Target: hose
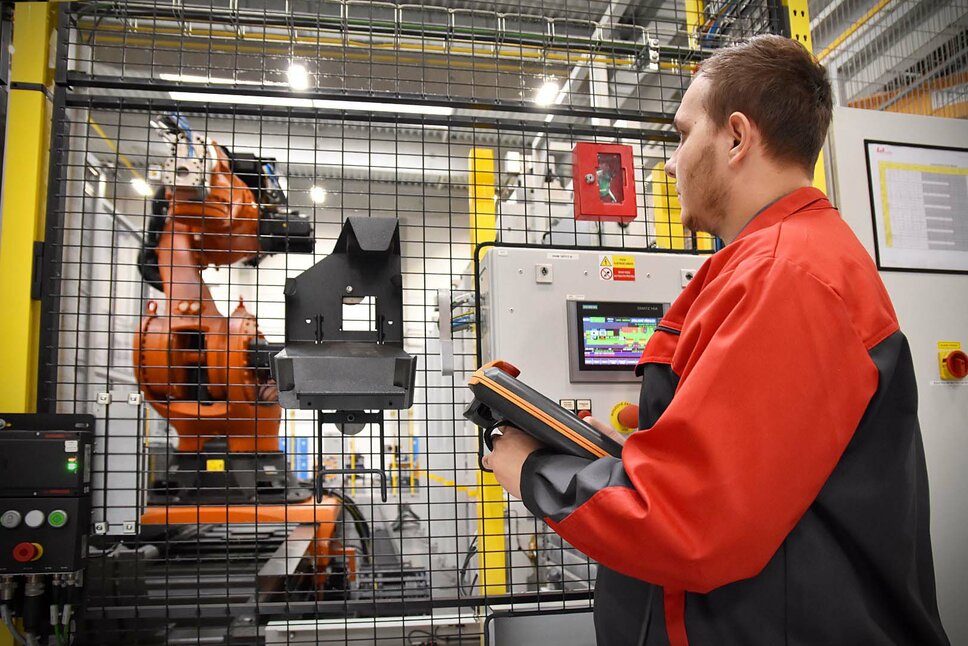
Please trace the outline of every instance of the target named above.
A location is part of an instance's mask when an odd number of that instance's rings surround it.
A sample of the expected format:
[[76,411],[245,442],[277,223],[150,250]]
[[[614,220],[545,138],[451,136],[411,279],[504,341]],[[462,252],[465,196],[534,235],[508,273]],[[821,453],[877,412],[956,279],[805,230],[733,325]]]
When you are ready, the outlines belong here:
[[348,496],[336,490],[325,490],[325,493],[339,499],[343,507],[354,520],[354,525],[361,540],[361,550],[366,557],[371,553],[371,536],[368,522],[354,501]]
[[0,617],[3,623],[6,627],[15,641],[22,646],[27,646],[27,642],[23,635],[18,631],[14,625],[12,620],[9,606],[3,603],[0,607]]

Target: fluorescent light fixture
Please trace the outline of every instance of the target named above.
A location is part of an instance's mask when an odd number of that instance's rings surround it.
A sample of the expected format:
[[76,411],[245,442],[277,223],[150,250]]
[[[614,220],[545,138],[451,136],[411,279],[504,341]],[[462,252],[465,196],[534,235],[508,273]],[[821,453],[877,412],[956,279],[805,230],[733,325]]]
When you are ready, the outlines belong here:
[[534,100],[535,103],[540,106],[548,106],[552,105],[557,97],[560,90],[560,87],[557,81],[553,79],[550,79],[545,81],[536,93]]
[[283,97],[273,97],[249,95],[234,95],[211,93],[203,93],[176,91],[170,91],[169,95],[171,99],[176,101],[195,102],[217,103],[241,105],[283,106],[288,107],[313,107],[313,101],[307,98]]
[[136,192],[143,197],[150,197],[154,192],[151,186],[143,179],[139,177],[136,177],[130,180],[130,182]]
[[313,107],[323,109],[380,112],[414,114],[433,116],[448,116],[454,114],[454,108],[443,106],[385,103],[358,101],[326,100],[312,100]]
[[310,75],[305,65],[296,61],[290,63],[287,73],[288,83],[291,89],[298,91],[304,91],[310,88]]
[[313,185],[310,190],[310,198],[312,202],[318,204],[322,204],[325,200],[327,196],[327,192],[325,188],[317,185]]
[[298,98],[248,95],[236,95],[172,91],[168,93],[172,100],[186,102],[218,103],[240,105],[251,105],[311,108],[326,110],[338,110],[436,116],[449,116],[455,112],[452,107],[411,104],[383,103],[366,101]]
[[218,77],[184,74],[161,73],[158,77],[162,80],[183,83],[190,83],[208,85],[232,85],[267,86],[288,87],[289,83],[278,81],[264,81],[236,79],[225,77]]

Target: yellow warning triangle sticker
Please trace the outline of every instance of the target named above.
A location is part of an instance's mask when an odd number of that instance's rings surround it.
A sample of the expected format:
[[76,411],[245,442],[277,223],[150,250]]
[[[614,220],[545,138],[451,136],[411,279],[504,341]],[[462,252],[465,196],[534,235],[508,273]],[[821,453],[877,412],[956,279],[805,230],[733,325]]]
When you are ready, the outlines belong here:
[[611,266],[608,256],[603,256],[600,265],[602,267],[606,267]]

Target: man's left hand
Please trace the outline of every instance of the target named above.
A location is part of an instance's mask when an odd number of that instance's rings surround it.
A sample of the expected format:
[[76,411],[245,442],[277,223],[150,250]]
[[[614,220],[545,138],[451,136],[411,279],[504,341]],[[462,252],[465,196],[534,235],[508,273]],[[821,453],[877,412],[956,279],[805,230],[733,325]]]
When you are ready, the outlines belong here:
[[500,427],[501,435],[495,434],[492,439],[493,451],[484,458],[483,463],[485,467],[492,469],[499,484],[512,496],[521,499],[520,485],[522,468],[529,454],[545,446],[528,434],[516,428],[508,426]]

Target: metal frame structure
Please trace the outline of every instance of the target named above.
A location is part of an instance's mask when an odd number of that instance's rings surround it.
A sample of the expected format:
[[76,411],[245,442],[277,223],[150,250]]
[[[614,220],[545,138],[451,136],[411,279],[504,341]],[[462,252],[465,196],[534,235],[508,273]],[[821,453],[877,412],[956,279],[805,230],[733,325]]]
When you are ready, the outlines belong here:
[[[673,107],[694,65],[712,49],[751,28],[782,31],[785,23],[798,30],[806,18],[805,2],[745,2],[750,14],[730,32],[714,19],[728,12],[725,4],[690,1],[685,11],[616,0],[603,3],[601,15],[547,17],[471,9],[424,8],[380,3],[328,2],[314,14],[223,7],[139,2],[119,6],[96,3],[18,3],[10,120],[19,123],[16,137],[10,139],[6,164],[0,294],[9,314],[4,318],[5,363],[24,377],[2,394],[5,410],[96,409],[104,424],[128,416],[136,432],[102,437],[104,487],[112,464],[110,453],[125,442],[137,453],[124,468],[140,474],[154,457],[139,452],[149,439],[143,430],[160,424],[137,398],[117,403],[106,386],[96,402],[63,393],[64,315],[80,314],[78,302],[64,299],[65,262],[77,262],[77,244],[67,237],[65,218],[78,196],[76,174],[85,172],[95,149],[105,146],[121,171],[147,177],[153,157],[150,143],[126,136],[121,115],[174,110],[232,124],[266,121],[315,123],[323,116],[345,129],[447,131],[448,142],[461,139],[467,224],[449,224],[446,241],[470,245],[458,259],[470,261],[476,247],[528,230],[538,218],[530,208],[519,214],[509,206],[507,194],[551,193],[545,181],[571,152],[566,143],[585,139],[634,143],[639,158],[655,164],[676,139],[670,131]],[[323,600],[281,594],[317,574],[321,559],[310,528],[318,520],[311,507],[251,505],[230,510],[197,508],[190,523],[175,528],[162,507],[124,524],[118,547],[107,544],[118,524],[105,517],[94,532],[104,550],[95,568],[116,557],[126,559],[115,600],[91,599],[92,625],[114,634],[133,629],[134,641],[151,641],[147,628],[168,623],[200,630],[208,621],[240,641],[255,640],[268,617],[280,620],[326,612],[372,613],[375,598]],[[201,41],[209,54],[254,47],[257,54],[291,58],[303,52],[344,52],[345,61],[377,65],[386,51],[471,71],[472,84],[440,94],[324,86],[297,95],[275,83],[251,84],[238,75],[233,83],[213,83],[214,66],[201,70],[210,81],[164,79],[148,64],[144,75],[124,57],[140,48],[164,58],[174,47]],[[474,517],[462,519],[474,528],[478,581],[453,597],[380,599],[381,611],[404,615],[501,606],[513,616],[515,606],[589,603],[590,588],[514,592],[511,555],[520,536],[507,536],[507,498],[490,474],[475,470],[459,482],[426,468],[424,481],[466,495]],[[553,70],[564,82],[550,106],[535,106],[530,97],[508,98],[496,84],[491,97],[474,96],[476,68],[499,70],[509,65],[533,76]],[[670,222],[674,206],[652,203],[641,207],[640,234],[618,226],[552,231],[577,247],[648,247],[660,236],[649,221],[663,208]],[[149,598],[135,583],[160,559],[166,584],[198,585],[196,602],[180,604]],[[198,562],[234,563],[238,576],[201,580]],[[115,70],[94,69],[93,48],[100,46],[121,57]],[[501,153],[518,151],[531,167],[513,174]],[[145,230],[117,213],[114,221],[135,241]],[[261,104],[226,103],[214,97],[247,97],[255,91],[268,102]],[[712,251],[681,230],[663,235],[682,238],[685,249]],[[376,101],[400,107],[398,112],[360,108],[359,103]],[[233,526],[251,526],[251,534],[228,543]],[[91,116],[94,111],[117,118],[106,128]],[[122,486],[139,496],[145,494],[133,476]],[[438,111],[416,115],[404,109],[417,103]],[[457,404],[462,383],[451,380],[447,388]],[[646,191],[650,168],[640,168],[639,186]],[[467,280],[466,267],[451,267],[449,274]],[[365,40],[367,56],[353,50],[355,39]],[[162,559],[149,548],[159,545],[169,550]],[[44,157],[48,144],[55,157],[49,165]],[[509,134],[521,144],[501,144]],[[143,146],[136,155],[127,148],[133,143]],[[56,70],[44,68],[47,60],[56,60]],[[637,11],[652,16],[639,24]],[[92,135],[78,134],[89,122]],[[111,251],[118,245],[112,228]]]

